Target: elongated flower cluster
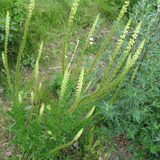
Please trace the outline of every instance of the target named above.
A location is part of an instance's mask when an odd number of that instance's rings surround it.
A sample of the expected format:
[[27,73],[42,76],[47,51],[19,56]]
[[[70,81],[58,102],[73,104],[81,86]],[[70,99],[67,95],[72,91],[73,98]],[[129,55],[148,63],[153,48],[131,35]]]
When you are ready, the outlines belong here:
[[84,71],[84,66],[81,71],[81,72],[77,86],[77,91],[76,89],[77,97],[81,96],[80,95],[83,83]]
[[9,32],[10,20],[9,16],[9,12],[7,12],[6,19],[5,28],[5,32],[6,36],[5,37],[5,41],[4,52],[2,52],[2,59],[6,72],[7,76],[7,80],[9,87],[10,90],[13,97],[12,88],[11,80],[10,76],[8,64],[7,51],[8,42]]
[[61,89],[59,98],[58,109],[57,116],[58,114],[59,124],[60,122],[60,117],[61,105],[63,98],[66,88],[66,84],[67,85],[70,73],[69,71],[68,73],[68,67],[67,67],[64,75],[63,78]]
[[7,47],[8,43],[9,29],[9,22],[10,24],[9,16],[9,12],[7,12],[6,19],[5,30],[6,34],[5,32],[6,35],[5,40],[5,45],[4,49],[5,47],[4,52],[6,56],[7,54]]
[[128,62],[126,67],[129,68],[133,65],[139,56],[141,52],[145,42],[145,38],[141,43],[136,52],[133,56],[131,60]]
[[44,104],[43,102],[39,112],[39,122],[41,119],[42,115],[44,111]]
[[86,49],[87,45],[88,47],[89,40],[90,40],[92,35],[94,31],[100,15],[99,13],[98,16],[97,16],[95,21],[94,22],[92,26],[92,28],[91,28],[85,43],[80,55],[79,56],[75,71],[74,70],[73,80],[74,80],[77,74],[77,72],[80,66],[80,62],[81,64],[83,54]]
[[120,37],[120,40],[119,38],[115,51],[116,54],[118,52],[122,44],[124,39],[125,39],[126,35],[128,32],[129,27],[131,23],[131,20],[133,19],[129,19],[129,20],[123,31],[123,33]]
[[129,4],[129,1],[125,1],[124,4],[123,8],[122,9],[118,18],[121,19],[126,11]]
[[35,96],[35,101],[37,105],[37,99],[38,97],[37,96],[38,92],[37,94],[38,90],[38,81],[39,67],[39,61],[42,53],[43,45],[43,41],[42,41],[39,49],[38,56],[36,61],[35,70],[35,92],[34,90]]
[[130,39],[130,40],[127,47],[126,46],[126,50],[124,54],[128,54],[128,53],[131,49],[131,48],[135,42],[135,40],[137,37],[142,23],[142,22],[141,20],[136,28],[136,31],[135,29],[133,36],[132,34],[132,39]]
[[20,52],[19,50],[17,61],[16,68],[15,83],[15,94],[16,102],[18,102],[18,98],[19,82],[19,72],[21,60],[21,57],[26,43],[26,39],[28,30],[28,28],[32,14],[35,2],[35,0],[30,0],[29,10],[28,13],[25,25],[24,33],[22,38],[22,42],[20,48]]
[[66,53],[67,49],[68,37],[70,33],[70,29],[73,22],[73,19],[77,9],[79,0],[75,0],[71,9],[71,11],[68,22],[67,29],[64,40],[64,42],[62,50],[62,75],[64,75],[65,69],[65,61]]
[[77,86],[76,95],[76,99],[74,103],[69,110],[69,113],[72,113],[74,111],[78,104],[79,100],[79,96],[80,96],[83,83],[84,72],[84,68],[82,68],[81,73],[79,77],[78,83]]
[[19,104],[23,103],[22,102],[22,97],[20,91],[19,93]]

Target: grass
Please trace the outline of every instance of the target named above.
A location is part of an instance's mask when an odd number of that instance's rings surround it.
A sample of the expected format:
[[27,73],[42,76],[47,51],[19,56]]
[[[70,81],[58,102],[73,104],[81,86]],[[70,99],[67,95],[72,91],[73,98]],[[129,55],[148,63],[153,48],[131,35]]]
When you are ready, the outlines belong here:
[[[60,58],[59,55],[64,35],[66,28],[68,18],[70,11],[70,7],[73,1],[65,1],[61,2],[48,0],[49,1],[36,1],[36,5],[34,10],[29,29],[32,34],[28,34],[28,38],[27,42],[23,56],[22,63],[27,66],[29,66],[35,62],[36,57],[38,50],[38,45],[42,39],[45,43],[44,54],[45,56],[54,57],[49,59],[52,64],[54,63],[55,57]],[[97,14],[102,12],[97,6],[97,1],[89,1],[89,3],[84,0],[80,2],[79,7],[77,11],[74,23],[74,26],[71,31],[70,39],[74,40],[69,42],[75,44],[79,38],[80,41],[79,48],[83,45],[81,42],[84,42],[88,32],[88,30],[93,22]],[[13,12],[13,9],[19,7],[18,13],[12,15],[12,21],[16,23],[15,27],[18,31],[13,33],[13,44],[11,44],[12,50],[13,50],[12,55],[13,55],[10,60],[10,64],[15,64],[17,52],[20,43],[25,20],[26,12],[22,12],[22,10],[25,6],[26,11],[29,1],[24,1],[14,2],[9,0],[2,2],[2,11],[1,18],[5,17],[7,11]],[[105,31],[106,26],[111,26],[111,24],[114,20],[108,22],[106,16],[102,16],[100,21],[104,21],[101,24]],[[98,49],[94,47],[93,49],[88,51],[91,53],[94,52],[94,55]],[[4,74],[3,76],[3,72],[0,80],[3,84],[5,83],[3,80]],[[100,39],[96,38],[99,44],[101,44]],[[20,14],[22,18],[20,21],[18,18]],[[53,51],[54,48],[57,52],[55,54]],[[98,34],[102,34],[97,30]],[[17,42],[15,44],[15,38]]]
[[[38,51],[38,45],[43,38],[44,44],[45,47],[42,54],[42,60],[40,60],[40,73],[38,83],[43,82],[42,91],[40,95],[39,100],[49,104],[53,103],[57,99],[51,100],[51,94],[59,94],[50,90],[48,86],[53,80],[53,74],[56,74],[60,72],[61,68],[59,68],[60,64],[61,56],[61,47],[63,40],[64,34],[66,30],[67,22],[71,7],[72,1],[63,1],[63,2],[47,0],[48,1],[40,1],[40,0],[36,2],[35,9],[33,13],[32,22],[30,25],[30,32],[29,36],[27,40],[27,45],[22,62],[20,77],[21,77],[20,88],[24,89],[27,81],[31,74],[32,68],[36,60]],[[94,57],[100,46],[102,45],[103,37],[106,37],[108,33],[108,28],[111,28],[113,20],[113,13],[117,13],[119,9],[115,7],[115,4],[111,4],[113,8],[108,7],[104,13],[104,7],[102,1],[89,1],[83,0],[79,2],[79,7],[75,16],[75,20],[74,25],[70,33],[70,38],[69,43],[69,47],[67,56],[68,56],[67,60],[70,61],[74,49],[77,43],[77,40],[81,40],[78,46],[80,49],[83,45],[82,42],[86,39],[88,30],[93,22],[97,13],[102,13],[101,19],[96,27],[95,33],[93,36],[94,42],[96,45],[89,45],[85,54]],[[14,4],[17,2],[6,1],[2,4],[4,5],[2,12],[3,14],[7,10],[13,11],[13,5],[17,10],[17,5],[20,6],[19,10],[17,14],[12,15],[13,20],[17,21],[16,26],[19,31],[18,33],[21,34],[23,29],[23,20],[25,20],[25,12],[22,12],[23,7],[28,7],[28,1],[18,1],[17,0],[18,4]],[[87,156],[91,156],[95,157],[95,149],[97,153],[97,158],[99,155],[99,150],[103,150],[105,153],[104,147],[101,147],[101,143],[105,139],[99,139],[94,137],[95,133],[94,134],[90,133],[86,139],[92,139],[93,143],[87,142],[83,144],[81,154],[87,158]],[[8,126],[12,123],[10,118],[5,118],[3,115],[3,126]],[[65,151],[66,153],[60,156],[70,157],[66,155],[72,154],[73,147]],[[13,135],[8,137],[4,136],[4,132],[7,132],[2,129],[2,139],[12,140]],[[18,149],[15,148],[11,151],[16,153],[10,158],[15,158],[18,153],[20,157],[19,147]],[[29,104],[28,100],[28,96],[30,96],[31,90],[28,90],[24,96],[26,100],[26,104]],[[10,99],[2,99],[2,106],[6,106],[9,108],[10,104],[5,104],[4,101],[10,102]],[[4,75],[1,74],[4,82],[2,88],[6,89],[2,94],[6,94],[8,88],[5,87]],[[107,59],[103,59],[99,61],[99,66]],[[33,44],[33,50],[31,49],[29,44]],[[31,89],[35,86],[31,81]],[[6,108],[2,107],[2,111],[5,112]],[[4,7],[10,3],[10,7]],[[75,155],[75,159],[79,157],[79,155]],[[109,53],[103,52],[104,56]],[[87,63],[89,63],[91,58],[90,56]],[[108,16],[111,22],[107,21]],[[114,39],[111,41],[114,46]],[[88,128],[93,128],[93,126],[89,126]],[[85,55],[83,60],[86,61]],[[20,43],[22,39],[18,39]],[[113,48],[110,47],[110,52]],[[20,19],[17,18],[21,15]],[[107,11],[109,15],[106,15]],[[14,71],[12,74],[15,75]],[[102,133],[100,131],[99,135]],[[27,155],[25,155],[27,160]],[[105,27],[109,25],[109,27]],[[100,129],[98,128],[96,131]],[[116,40],[116,34],[115,37]]]
[[[31,21],[30,28],[30,32],[33,34],[28,34],[28,38],[23,59],[25,65],[29,65],[33,61],[34,57],[36,57],[38,45],[42,39],[46,44],[55,43],[57,49],[61,46],[67,23],[71,5],[73,1],[54,1],[50,0],[44,1],[36,0],[36,4]],[[103,6],[100,1],[91,1],[81,0],[77,12],[75,16],[74,26],[72,29],[73,34],[71,34],[73,39],[80,37],[86,36],[87,31],[90,27],[98,13],[101,13],[101,18],[105,23],[103,24],[107,26],[113,22],[114,18],[108,20],[108,17],[102,13],[100,6]],[[2,8],[0,18],[5,18],[6,13],[8,10],[11,14],[11,20],[16,23],[15,28],[19,31],[13,33],[13,39],[11,42],[12,55],[11,62],[15,63],[17,52],[21,39],[26,15],[27,11],[27,8],[29,1],[17,1],[19,0],[12,1],[8,0],[1,3]],[[78,33],[84,33],[82,34],[75,34],[75,30]],[[76,43],[76,39],[74,43]]]

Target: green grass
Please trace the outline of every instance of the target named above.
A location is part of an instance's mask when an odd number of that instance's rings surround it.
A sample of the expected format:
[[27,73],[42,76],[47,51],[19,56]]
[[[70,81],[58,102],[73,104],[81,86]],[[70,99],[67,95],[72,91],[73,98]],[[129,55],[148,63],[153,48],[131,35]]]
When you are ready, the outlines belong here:
[[[40,0],[36,0],[36,4],[31,21],[29,29],[31,34],[29,34],[24,54],[22,61],[25,60],[25,64],[29,64],[32,60],[28,57],[35,57],[37,53],[37,47],[42,39],[45,43],[56,43],[56,50],[60,44],[63,40],[63,36],[65,32],[68,19],[70,12],[71,5],[73,1],[72,0],[68,1],[67,0],[61,1],[45,0],[47,1]],[[115,19],[119,12],[122,6],[121,5],[113,11],[112,9],[117,5],[106,2],[105,5],[100,1],[90,0],[81,0],[76,14],[75,16],[74,25],[73,29],[72,27],[73,36],[75,31],[79,33],[81,32],[81,37],[86,36],[85,34],[90,27],[98,13],[101,13],[101,18],[106,26],[109,21],[111,23]],[[12,54],[10,60],[11,62],[15,63],[17,52],[19,50],[19,46],[21,39],[24,27],[25,17],[26,19],[27,8],[29,1],[25,0],[24,1],[20,0],[15,0],[13,1],[9,0],[5,0],[7,1],[2,1],[1,6],[2,10],[0,12],[0,19],[5,18],[6,13],[8,10],[11,14],[11,21],[15,22],[15,27],[17,30],[17,32],[13,32],[13,38],[11,42],[9,47],[12,49],[8,51]],[[104,9],[107,13],[114,15],[115,16],[108,16],[104,13]],[[108,6],[108,9],[105,10],[105,6]],[[77,33],[76,39],[78,34]]]
[[[51,57],[55,57],[59,56],[60,52],[60,46],[62,45],[63,39],[67,24],[70,11],[71,5],[73,1],[66,1],[68,0],[60,1],[47,0],[45,1],[37,0],[29,28],[29,32],[32,33],[27,35],[27,43],[23,54],[22,61],[23,65],[29,66],[33,64],[35,61],[38,50],[38,45],[42,39],[44,42],[46,47],[44,50],[44,54]],[[89,29],[98,13],[101,13],[101,21],[104,22],[100,25],[105,29],[116,17],[112,17],[112,20],[107,18],[99,7],[104,4],[102,4],[98,1],[91,1],[81,0],[77,12],[75,16],[74,25],[71,30],[72,34],[70,35],[70,39],[73,39],[72,43],[75,44],[79,38],[83,43],[83,37],[86,38]],[[2,1],[1,6],[2,10],[0,12],[0,19],[5,18],[7,10],[11,13],[11,21],[15,23],[14,27],[18,30],[9,32],[14,36],[8,46],[9,50],[8,51],[10,56],[9,59],[11,68],[14,68],[14,64],[16,63],[16,59],[19,48],[19,44],[22,42],[21,38],[23,33],[24,25],[25,20],[29,1],[21,1],[15,0],[16,1],[6,0],[7,1]],[[98,48],[93,47],[92,50],[89,50],[90,53],[94,52],[94,55],[98,49]],[[5,82],[2,74],[1,73],[0,81],[4,84]],[[58,51],[56,55],[52,52],[54,47]],[[53,62],[50,58],[50,63],[54,63],[55,58],[53,58]],[[2,62],[0,58],[0,66],[2,70]],[[79,43],[79,47],[84,44]],[[117,12],[118,14],[118,9]],[[100,34],[102,33],[97,33]]]

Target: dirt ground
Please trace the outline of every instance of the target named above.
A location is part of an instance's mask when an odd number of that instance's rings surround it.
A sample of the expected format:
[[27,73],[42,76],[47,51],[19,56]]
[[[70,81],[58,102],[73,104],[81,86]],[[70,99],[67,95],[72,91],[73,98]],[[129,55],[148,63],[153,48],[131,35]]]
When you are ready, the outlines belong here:
[[110,156],[111,157],[107,160],[132,160],[133,158],[131,155],[131,151],[126,150],[125,148],[129,143],[130,145],[131,141],[124,138],[126,137],[124,135],[120,135],[120,136],[115,137],[113,141],[109,143],[108,141],[107,146],[107,150],[109,150],[112,145],[115,145],[115,150],[113,151],[111,151]]

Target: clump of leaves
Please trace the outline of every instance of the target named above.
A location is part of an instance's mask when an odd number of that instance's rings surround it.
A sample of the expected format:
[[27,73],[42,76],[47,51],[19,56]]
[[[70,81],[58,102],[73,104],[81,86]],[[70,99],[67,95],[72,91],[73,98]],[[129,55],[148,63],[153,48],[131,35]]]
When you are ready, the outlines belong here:
[[25,7],[24,6],[25,3],[21,0],[14,0],[14,4],[11,8],[12,12],[11,11],[11,16],[14,21],[21,26],[23,22],[24,22],[27,15],[27,11]]
[[[157,13],[157,4],[154,0],[152,3],[147,3],[151,1],[146,0],[139,3],[133,7],[132,13],[129,14],[132,19],[133,19],[132,24],[133,26],[143,19],[141,30],[137,43],[138,44],[141,39],[145,38],[147,45],[143,49],[142,53],[137,62],[134,64],[138,66],[138,71],[132,85],[129,86],[128,89],[124,89],[128,81],[128,76],[132,74],[132,70],[129,71],[128,75],[124,80],[121,91],[119,95],[119,101],[118,98],[111,104],[107,102],[103,102],[103,105],[100,105],[106,118],[104,123],[116,134],[121,134],[126,132],[126,138],[132,140],[134,147],[129,146],[128,148],[133,150],[135,158],[150,159],[157,159],[159,156],[160,143],[159,139],[160,131],[160,118],[159,114],[160,110],[160,100],[159,95],[160,89],[159,85],[160,75],[160,62],[159,64],[160,56],[159,54],[160,46],[158,43],[159,39],[159,32],[160,26],[159,13]],[[121,48],[121,53],[125,51]],[[116,58],[118,59],[121,54]],[[132,26],[130,31],[132,32]],[[131,51],[134,52],[134,49]]]

